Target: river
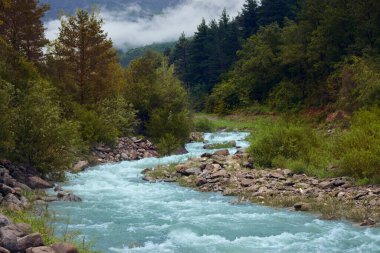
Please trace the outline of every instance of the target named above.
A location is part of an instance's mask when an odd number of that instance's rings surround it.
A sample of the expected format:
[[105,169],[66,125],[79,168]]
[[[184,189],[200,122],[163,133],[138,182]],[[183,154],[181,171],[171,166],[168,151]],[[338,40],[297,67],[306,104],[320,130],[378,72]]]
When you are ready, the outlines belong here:
[[[84,200],[80,203],[57,202],[49,205],[49,209],[54,212],[58,220],[56,224],[58,233],[65,231],[80,231],[87,241],[94,241],[94,248],[105,253],[222,253],[296,253],[327,253],[355,253],[371,253],[380,252],[380,228],[361,228],[344,221],[323,221],[311,214],[294,212],[284,209],[275,209],[253,204],[235,204],[235,197],[225,197],[220,194],[199,192],[170,183],[149,183],[142,180],[141,171],[146,168],[184,161],[190,157],[197,157],[206,151],[202,149],[203,143],[191,143],[186,146],[190,154],[171,156],[159,159],[155,158],[97,166],[77,175],[69,175],[69,181],[63,188],[73,191]],[[244,140],[248,133],[233,133],[206,134],[206,140],[213,143],[236,140],[239,146],[245,147],[249,145]]]

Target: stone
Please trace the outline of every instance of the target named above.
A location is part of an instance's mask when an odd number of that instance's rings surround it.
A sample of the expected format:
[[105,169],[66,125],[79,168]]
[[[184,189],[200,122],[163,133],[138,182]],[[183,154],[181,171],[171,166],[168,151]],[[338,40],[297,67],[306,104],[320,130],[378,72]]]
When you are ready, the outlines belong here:
[[297,203],[293,206],[295,211],[310,211],[311,209],[311,205],[307,203],[299,202],[301,203]]
[[12,252],[17,250],[17,235],[18,231],[15,231],[8,226],[0,228],[0,237],[1,245]]
[[277,172],[274,172],[269,174],[269,178],[273,178],[281,180],[286,180],[286,179],[282,174]]
[[16,226],[17,228],[26,234],[31,234],[33,233],[33,229],[32,229],[31,225],[24,223],[17,223]]
[[74,164],[72,170],[75,172],[80,172],[86,169],[87,167],[88,169],[89,163],[89,162],[85,160],[81,160],[83,161],[79,161]]
[[324,181],[320,183],[319,186],[321,189],[325,189],[330,188],[333,186],[333,182],[328,181]]
[[18,198],[13,194],[9,194],[3,199],[2,204],[2,205],[10,209],[15,211],[19,211],[22,210],[23,206],[24,206],[20,199]]
[[207,180],[206,179],[202,177],[198,177],[196,180],[196,184],[197,186],[201,186],[207,183]]
[[32,233],[34,234],[27,235],[21,238],[18,238],[17,241],[17,250],[23,252],[25,252],[27,248],[43,246],[43,243],[41,234],[37,233]]
[[338,179],[334,181],[333,184],[335,187],[343,186],[343,185],[347,183],[343,180],[339,179]]
[[36,176],[33,176],[28,178],[28,183],[27,185],[33,189],[43,189],[52,188],[53,186],[52,184],[41,178]]
[[201,174],[201,170],[198,168],[193,167],[195,168],[190,168],[185,170],[186,175],[185,173],[185,175],[189,176],[190,175],[197,175]]
[[2,247],[0,247],[0,253],[10,253],[10,251]]
[[26,253],[56,253],[53,248],[46,246],[42,246],[40,247],[28,248],[26,251]]
[[226,149],[222,150],[221,150],[214,152],[214,154],[212,155],[219,156],[226,156],[230,155],[229,151]]
[[221,170],[220,170],[217,172],[212,174],[210,177],[212,179],[220,177],[227,177],[228,175],[227,171],[223,169]]
[[75,246],[69,243],[58,243],[51,246],[55,253],[79,253]]
[[9,194],[15,194],[15,190],[12,188],[4,184],[0,184],[0,192],[2,196],[5,196]]
[[362,226],[372,226],[376,225],[376,221],[372,220],[374,219],[369,218],[367,219],[366,219],[359,225]]
[[8,225],[12,224],[10,220],[8,219],[9,218],[0,213],[0,227],[8,226]]
[[250,179],[248,179],[244,178],[243,180],[242,178],[241,185],[244,187],[248,187],[254,184],[254,180]]

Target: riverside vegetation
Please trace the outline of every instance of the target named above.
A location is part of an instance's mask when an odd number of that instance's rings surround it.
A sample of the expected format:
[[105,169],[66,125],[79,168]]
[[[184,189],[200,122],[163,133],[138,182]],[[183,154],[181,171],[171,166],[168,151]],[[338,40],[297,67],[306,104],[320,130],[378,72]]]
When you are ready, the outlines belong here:
[[[291,196],[279,199],[270,194],[258,197],[266,203],[286,205],[295,201],[311,202],[310,209],[314,210],[321,207],[320,203],[331,203],[330,197],[348,199],[356,192],[366,191],[358,199],[359,203],[367,203],[367,197],[374,198],[378,195],[377,187],[369,184],[380,184],[380,108],[379,98],[380,2],[373,0],[356,1],[352,0],[263,0],[259,3],[253,0],[247,0],[238,16],[232,20],[225,10],[219,20],[213,20],[208,25],[204,19],[190,39],[183,34],[172,50],[164,55],[149,51],[125,68],[120,65],[116,49],[102,27],[104,22],[95,14],[79,9],[75,15],[62,18],[58,38],[50,42],[45,37],[42,19],[49,7],[36,0],[0,0],[0,157],[22,165],[26,172],[35,171],[42,179],[60,180],[75,163],[96,156],[104,161],[117,161],[148,156],[157,156],[153,147],[130,153],[123,148],[137,143],[128,138],[133,135],[141,135],[151,138],[161,155],[173,153],[186,143],[193,128],[203,132],[217,129],[224,126],[230,129],[247,129],[252,131],[251,146],[247,151],[252,160],[251,165],[256,171],[246,179],[260,180],[260,172],[272,179],[266,169],[291,169],[291,175],[307,174],[305,187],[299,187],[305,192],[316,193],[323,178],[334,178],[324,202],[318,202],[294,189],[289,190]],[[204,115],[197,116],[194,125],[191,110],[220,114],[235,114],[222,120],[216,116]],[[379,203],[368,198],[369,212],[376,211]],[[239,173],[238,167],[219,178],[226,179]],[[335,185],[335,180],[344,180],[344,185]],[[27,212],[19,215],[33,221]],[[42,224],[38,231],[48,231]],[[5,205],[4,213],[12,216]],[[366,185],[369,191],[356,185]],[[190,178],[188,183],[192,185],[195,178]],[[340,189],[349,185],[347,192]],[[352,215],[337,215],[350,218]]]

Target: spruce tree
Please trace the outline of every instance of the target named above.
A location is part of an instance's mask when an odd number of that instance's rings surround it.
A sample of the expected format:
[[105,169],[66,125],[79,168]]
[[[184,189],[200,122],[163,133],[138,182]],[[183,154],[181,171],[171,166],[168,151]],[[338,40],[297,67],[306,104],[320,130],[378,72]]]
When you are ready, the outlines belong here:
[[189,72],[190,42],[186,37],[184,33],[183,32],[179,39],[175,46],[175,47],[171,56],[173,60],[173,62],[175,66],[175,73],[178,77],[185,85],[188,89],[189,87]]
[[35,62],[40,61],[43,55],[42,49],[48,42],[44,34],[44,27],[41,19],[49,8],[48,5],[41,5],[38,0],[0,0],[0,34],[15,50],[24,54],[28,60]]
[[242,33],[244,39],[245,39],[252,35],[256,33],[258,29],[258,20],[257,11],[258,5],[256,0],[246,0],[241,13],[238,17],[237,20]]

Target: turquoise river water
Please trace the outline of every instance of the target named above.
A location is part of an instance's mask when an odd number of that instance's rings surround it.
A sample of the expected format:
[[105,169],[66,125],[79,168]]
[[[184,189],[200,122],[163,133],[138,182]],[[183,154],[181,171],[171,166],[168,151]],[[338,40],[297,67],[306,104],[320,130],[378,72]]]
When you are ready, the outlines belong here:
[[[234,197],[225,197],[216,193],[202,193],[170,183],[149,183],[142,180],[141,170],[163,164],[177,163],[200,155],[206,151],[202,149],[203,143],[193,143],[186,146],[190,154],[173,156],[158,159],[154,158],[97,166],[77,175],[69,175],[70,179],[64,189],[73,191],[84,200],[80,203],[57,202],[49,205],[49,210],[54,211],[59,221],[56,224],[58,232],[67,231],[80,231],[87,241],[93,241],[95,249],[108,253],[268,253],[297,253],[351,253],[371,253],[380,252],[380,228],[360,228],[347,222],[321,220],[310,214],[293,212],[285,209],[274,209],[252,204],[234,204]],[[233,133],[206,134],[206,140],[212,143],[237,140],[239,146],[247,147],[248,143],[244,141],[248,133]]]

